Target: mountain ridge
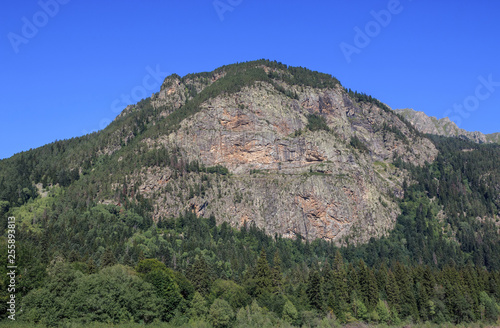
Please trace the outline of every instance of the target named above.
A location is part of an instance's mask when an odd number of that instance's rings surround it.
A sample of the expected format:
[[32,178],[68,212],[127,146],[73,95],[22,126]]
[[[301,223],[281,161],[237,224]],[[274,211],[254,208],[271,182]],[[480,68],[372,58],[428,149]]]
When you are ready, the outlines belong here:
[[442,136],[464,138],[479,143],[495,143],[500,144],[500,134],[499,132],[488,134],[484,134],[478,131],[468,131],[460,128],[452,121],[447,117],[439,119],[429,116],[421,111],[416,111],[409,108],[403,109],[395,109],[395,112],[399,113],[413,125],[416,129],[425,134],[433,134]]

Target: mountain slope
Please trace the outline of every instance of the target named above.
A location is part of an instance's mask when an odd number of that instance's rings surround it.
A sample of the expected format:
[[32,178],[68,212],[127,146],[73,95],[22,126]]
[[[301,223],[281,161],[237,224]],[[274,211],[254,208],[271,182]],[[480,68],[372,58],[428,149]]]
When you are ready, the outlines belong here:
[[472,132],[456,127],[458,126],[447,117],[440,119],[428,116],[423,112],[416,111],[408,108],[406,109],[396,109],[395,111],[407,120],[419,131],[425,134],[431,134],[449,137],[457,137],[470,140],[479,143],[500,143],[500,133],[484,134],[477,131]]
[[[159,165],[143,169],[131,179],[136,183],[140,180],[139,190],[155,204],[154,220],[176,216],[188,209],[194,209],[198,215],[207,217],[212,214],[221,222],[226,221],[237,227],[254,222],[271,234],[277,233],[290,237],[299,234],[310,240],[317,238],[339,241],[345,236],[351,236],[353,240],[366,241],[372,236],[380,236],[392,227],[398,214],[395,198],[402,193],[403,173],[390,166],[393,158],[399,156],[406,160],[422,164],[433,159],[437,153],[431,142],[417,135],[389,110],[370,103],[358,102],[350,97],[336,80],[329,79],[319,84],[312,78],[305,83],[294,83],[297,79],[288,68],[255,62],[235,72],[215,72],[211,78],[203,77],[207,83],[192,87],[185,86],[195,84],[174,76],[167,79],[157,97],[151,101],[156,106],[175,103],[180,104],[188,88],[200,91],[192,100],[197,106],[190,106],[190,101],[167,116],[182,115],[187,111],[195,112],[191,118],[175,123],[180,125],[167,129],[161,121],[152,130],[145,133],[140,145],[150,150],[177,149],[185,162],[197,162],[207,166],[224,165],[233,175],[206,188],[198,173],[172,180],[172,168]],[[323,129],[308,128],[308,120],[316,117],[325,123]],[[361,151],[352,146],[354,140],[358,140]],[[214,87],[220,85],[224,86],[220,94]],[[195,190],[206,189],[202,196]]]

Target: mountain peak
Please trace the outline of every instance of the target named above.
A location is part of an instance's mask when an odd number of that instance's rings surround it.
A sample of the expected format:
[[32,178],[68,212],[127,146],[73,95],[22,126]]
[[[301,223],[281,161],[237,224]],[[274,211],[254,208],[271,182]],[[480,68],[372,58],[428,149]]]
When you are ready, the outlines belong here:
[[447,117],[439,119],[427,115],[421,111],[416,111],[409,108],[397,109],[394,111],[399,114],[413,125],[419,132],[426,134],[431,134],[450,137],[456,137],[473,141],[477,143],[500,143],[500,133],[484,134],[478,131],[468,131],[460,128],[452,121]]

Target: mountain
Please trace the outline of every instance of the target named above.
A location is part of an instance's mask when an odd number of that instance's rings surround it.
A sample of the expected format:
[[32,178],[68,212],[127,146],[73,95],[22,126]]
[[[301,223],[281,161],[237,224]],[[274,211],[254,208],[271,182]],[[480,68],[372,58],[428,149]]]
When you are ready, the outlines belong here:
[[479,143],[500,143],[500,133],[484,134],[478,131],[470,132],[460,128],[447,117],[440,119],[428,116],[423,112],[416,111],[412,109],[407,108],[394,110],[408,121],[419,131],[425,134],[431,134],[450,137],[457,137],[470,140]]
[[9,280],[7,251],[13,236],[9,217],[15,217],[16,284],[19,316],[30,325],[88,324],[92,322],[139,323],[166,321],[175,326],[209,322],[214,326],[264,326],[334,325],[356,321],[400,325],[401,319],[411,322],[495,323],[498,319],[500,298],[500,145],[438,135],[443,130],[420,114],[419,120],[408,116],[409,111],[394,111],[374,97],[346,88],[331,75],[267,60],[261,60],[224,66],[209,72],[167,76],[157,93],[125,108],[106,129],[84,136],[56,142],[0,160],[0,216],[3,233],[0,237],[0,300],[0,318],[6,318]]
[[[166,78],[159,92],[135,105],[128,106],[109,127],[99,133],[46,147],[63,146],[60,163],[52,163],[50,168],[37,170],[35,181],[48,185],[56,183],[63,170],[94,171],[98,169],[97,163],[107,161],[103,171],[109,171],[105,188],[102,181],[94,182],[98,191],[88,200],[106,204],[118,204],[122,202],[112,190],[125,181],[134,191],[152,202],[154,221],[175,217],[187,210],[193,210],[199,216],[208,217],[214,215],[218,223],[226,222],[235,227],[253,223],[272,235],[276,233],[290,238],[300,235],[309,240],[319,238],[340,242],[347,236],[353,241],[366,242],[370,237],[384,235],[392,228],[399,213],[397,199],[403,196],[402,184],[406,173],[391,165],[396,157],[420,165],[434,160],[438,152],[432,143],[420,135],[385,105],[371,98],[345,90],[336,79],[328,75],[266,61],[225,66],[208,73],[190,74],[182,78],[174,74]],[[205,174],[199,167],[212,167],[224,166],[230,175]],[[85,156],[72,157],[71,142],[89,148]]]
[[[138,191],[155,200],[154,219],[174,217],[187,208],[195,210],[198,215],[207,217],[213,213],[218,222],[226,221],[237,227],[254,222],[269,233],[292,237],[299,234],[310,240],[321,238],[338,241],[356,229],[356,238],[364,242],[372,236],[380,236],[393,226],[399,211],[394,200],[402,195],[401,187],[404,174],[390,165],[395,156],[421,164],[432,161],[437,153],[431,142],[415,133],[397,116],[381,104],[359,102],[348,94],[335,79],[303,70],[256,62],[243,69],[237,66],[224,68],[208,76],[194,75],[183,78],[172,76],[166,79],[158,95],[151,99],[151,107],[165,109],[157,114],[160,118],[181,107],[185,101],[198,103],[195,113],[171,131],[145,135],[141,142],[148,150],[161,149],[178,149],[185,162],[197,162],[205,166],[224,165],[232,175],[206,188],[202,196],[197,190],[204,187],[200,174],[192,174],[185,177],[189,182],[184,188],[179,180],[175,181],[172,168],[155,166],[142,171],[137,178],[141,180]],[[251,82],[235,87],[241,79]],[[310,81],[306,76],[303,83],[300,74],[310,74]],[[170,181],[170,188],[166,191],[164,184]],[[194,90],[192,99],[186,90]],[[360,145],[352,146],[355,139]],[[188,194],[189,189],[196,191]]]

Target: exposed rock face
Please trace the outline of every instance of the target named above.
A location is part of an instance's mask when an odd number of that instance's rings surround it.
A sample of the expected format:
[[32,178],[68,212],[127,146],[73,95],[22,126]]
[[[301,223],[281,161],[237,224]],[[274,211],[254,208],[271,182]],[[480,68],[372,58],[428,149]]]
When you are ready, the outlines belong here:
[[[174,133],[143,141],[149,147],[179,147],[187,159],[201,161],[205,166],[223,165],[233,173],[229,176],[217,176],[208,183],[203,182],[199,174],[188,174],[174,180],[169,169],[149,168],[141,174],[143,183],[140,189],[144,194],[155,199],[155,218],[175,216],[188,208],[203,216],[214,214],[219,223],[225,221],[236,227],[253,222],[271,234],[278,233],[286,237],[293,237],[298,234],[310,240],[320,238],[341,243],[347,235],[351,242],[363,242],[374,236],[381,236],[391,229],[399,212],[395,199],[403,196],[402,185],[405,173],[396,169],[391,163],[395,155],[419,165],[434,160],[438,152],[428,139],[418,137],[395,115],[372,104],[354,102],[340,86],[323,89],[282,84],[286,89],[297,95],[297,100],[279,92],[270,83],[258,82],[230,96],[224,94],[201,103],[201,110],[192,117],[181,122],[181,128]],[[180,80],[168,78],[155,101],[171,104],[173,108],[185,102]],[[325,118],[330,131],[309,131],[307,114],[316,114]],[[350,140],[354,135],[367,147],[368,153],[350,147]],[[190,196],[187,190],[203,184],[208,186],[202,196]],[[383,128],[384,125],[402,132],[399,137]],[[222,76],[214,76],[205,86]],[[200,91],[204,83],[199,83]]]
[[418,130],[423,133],[452,137],[458,137],[470,140],[479,143],[500,143],[500,133],[486,134],[476,131],[471,132],[458,128],[456,124],[447,117],[440,119],[428,116],[423,112],[415,111],[411,109],[396,109],[395,111],[400,114],[414,126]]
[[[353,151],[346,146],[354,135],[366,143],[374,160],[383,160],[392,159],[395,154],[420,164],[433,160],[436,152],[432,144],[426,139],[412,138],[407,128],[397,117],[374,106],[365,104],[358,107],[348,98],[340,87],[332,90],[316,90],[305,87],[298,100],[288,98],[268,85],[262,83],[255,87],[247,88],[233,97],[219,97],[211,100],[203,105],[203,110],[191,119],[183,121],[181,130],[169,136],[168,143],[172,143],[186,150],[187,155],[194,159],[200,158],[207,165],[223,164],[235,173],[247,172],[251,169],[293,169],[307,166],[316,162],[333,161],[338,158],[344,158]],[[306,130],[307,114],[317,114],[325,117],[328,124],[335,133],[305,132],[295,137],[294,132]],[[380,132],[380,127],[384,122],[399,129],[416,144],[418,151],[413,151],[402,141],[389,134]]]

